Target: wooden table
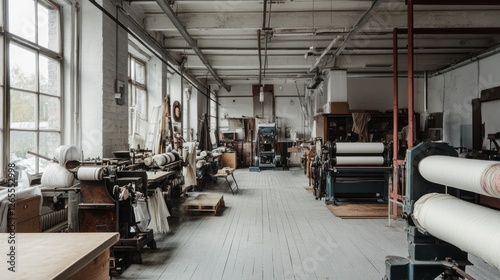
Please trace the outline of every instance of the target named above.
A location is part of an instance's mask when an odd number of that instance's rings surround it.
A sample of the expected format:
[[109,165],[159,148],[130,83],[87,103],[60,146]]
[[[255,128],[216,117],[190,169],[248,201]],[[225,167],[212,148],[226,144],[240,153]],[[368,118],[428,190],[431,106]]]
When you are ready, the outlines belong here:
[[[15,236],[16,245],[15,262],[15,272],[8,271],[10,265],[4,260],[0,266],[1,271],[0,274],[2,279],[93,279],[91,280],[109,279],[109,248],[119,240],[119,233],[17,233]],[[11,245],[7,244],[9,234],[5,233],[0,233],[0,253],[6,260],[6,255],[9,254]]]

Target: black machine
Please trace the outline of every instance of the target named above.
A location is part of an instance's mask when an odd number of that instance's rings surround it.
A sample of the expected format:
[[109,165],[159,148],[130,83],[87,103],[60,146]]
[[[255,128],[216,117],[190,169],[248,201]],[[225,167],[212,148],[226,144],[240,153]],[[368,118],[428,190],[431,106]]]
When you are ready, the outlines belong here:
[[324,145],[321,144],[321,140],[316,140],[316,149],[317,153],[316,158],[312,165],[314,169],[314,192],[316,199],[320,199],[324,198],[327,204],[336,203],[339,198],[374,198],[386,200],[388,187],[388,176],[392,170],[388,158],[390,152],[386,144],[380,143],[350,143],[328,142]]
[[414,215],[415,211],[415,203],[422,197],[427,194],[434,193],[438,193],[442,194],[446,193],[453,194],[455,197],[460,196],[460,190],[449,188],[443,185],[428,181],[423,177],[419,169],[419,165],[422,160],[430,156],[444,156],[456,158],[458,155],[455,149],[444,143],[423,143],[407,151],[406,194],[404,200],[403,216],[406,220],[406,227],[409,250],[409,257],[388,256],[386,260],[386,275],[385,279],[401,279],[420,280],[435,279],[440,276],[444,279],[474,279],[465,272],[465,267],[471,264],[468,260],[468,254],[452,244],[433,236],[419,224]]
[[278,132],[275,123],[271,123],[267,124],[259,124],[257,130],[257,139],[256,144],[257,156],[258,160],[256,165],[260,168],[275,168],[279,157],[276,153],[277,145],[277,140]]

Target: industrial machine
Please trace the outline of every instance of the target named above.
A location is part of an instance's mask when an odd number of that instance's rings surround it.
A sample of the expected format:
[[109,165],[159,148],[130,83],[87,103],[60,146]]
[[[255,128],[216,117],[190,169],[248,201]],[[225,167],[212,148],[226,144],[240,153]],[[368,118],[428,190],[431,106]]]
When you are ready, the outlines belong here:
[[221,159],[222,153],[219,152],[201,151],[199,155],[196,156],[196,176],[197,186],[198,190],[203,190],[210,181],[215,181],[213,176],[218,172],[218,170],[222,168],[222,164]]
[[118,177],[108,173],[107,169],[101,166],[83,166],[78,169],[76,174],[80,182],[79,186],[81,195],[81,200],[78,206],[79,232],[120,232],[120,240],[112,247],[112,251],[115,262],[111,267],[111,273],[115,275],[132,263],[142,263],[140,251],[146,245],[153,249],[157,248],[152,229],[141,230],[137,225],[132,204],[137,203],[136,198],[136,192],[146,193],[147,177],[140,174],[130,174],[135,177]]
[[256,165],[260,168],[275,168],[277,160],[276,158],[277,140],[278,133],[277,128],[275,123],[270,123],[266,124],[259,124],[257,128],[257,139],[256,143],[257,157],[257,163]]
[[500,183],[497,178],[500,174],[500,166],[498,162],[458,158],[456,150],[444,143],[423,143],[407,151],[406,194],[404,198],[403,216],[406,220],[406,227],[409,250],[409,258],[390,256],[386,258],[386,279],[406,279],[417,280],[435,279],[439,276],[444,279],[474,279],[465,272],[465,267],[471,264],[468,260],[468,253],[473,254],[495,267],[500,268],[500,259],[498,255],[500,248],[500,243],[496,237],[500,235],[500,212],[461,199],[463,192],[468,192],[500,198]]
[[[314,191],[317,200],[325,197],[325,203],[330,204],[336,204],[338,198],[373,198],[385,200],[387,198],[388,182],[388,176],[391,171],[390,162],[387,157],[390,155],[388,146],[383,143],[364,143],[354,142],[350,143],[328,142],[320,148],[321,149],[313,166],[320,169],[316,171],[317,180],[315,180]],[[319,147],[316,147],[317,152]]]

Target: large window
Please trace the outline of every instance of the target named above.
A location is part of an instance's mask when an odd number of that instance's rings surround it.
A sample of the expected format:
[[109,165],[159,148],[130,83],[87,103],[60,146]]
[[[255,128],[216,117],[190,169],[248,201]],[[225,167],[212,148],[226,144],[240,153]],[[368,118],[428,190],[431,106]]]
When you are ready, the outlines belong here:
[[8,0],[8,32],[10,33],[8,47],[8,77],[9,81],[7,91],[9,95],[10,103],[8,109],[10,117],[10,161],[25,168],[27,172],[33,174],[42,172],[47,162],[46,160],[27,154],[28,150],[51,158],[54,151],[61,143],[61,105],[62,88],[61,79],[62,63],[59,7],[50,0]]
[[145,125],[148,119],[147,97],[146,76],[146,63],[129,53],[128,73],[129,111],[130,109],[129,128],[129,143],[131,144],[136,142],[132,138],[137,135],[141,135],[145,136],[144,129],[147,128]]
[[210,104],[210,134],[212,138],[212,144],[216,144],[218,142],[217,131],[217,103],[215,102],[216,98],[217,98],[215,93],[211,92],[210,94],[211,98],[211,100],[209,100]]

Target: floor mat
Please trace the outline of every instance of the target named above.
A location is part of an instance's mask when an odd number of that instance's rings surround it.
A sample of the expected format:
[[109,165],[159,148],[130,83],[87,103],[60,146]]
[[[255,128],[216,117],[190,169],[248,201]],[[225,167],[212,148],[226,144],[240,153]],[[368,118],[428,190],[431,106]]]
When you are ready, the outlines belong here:
[[358,203],[353,203],[349,204],[342,204],[337,206],[333,205],[327,205],[327,207],[333,215],[345,219],[366,219],[383,218],[387,218],[388,214],[388,208],[387,204],[375,203],[368,203],[364,204]]

